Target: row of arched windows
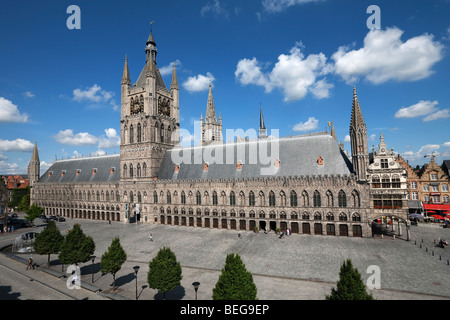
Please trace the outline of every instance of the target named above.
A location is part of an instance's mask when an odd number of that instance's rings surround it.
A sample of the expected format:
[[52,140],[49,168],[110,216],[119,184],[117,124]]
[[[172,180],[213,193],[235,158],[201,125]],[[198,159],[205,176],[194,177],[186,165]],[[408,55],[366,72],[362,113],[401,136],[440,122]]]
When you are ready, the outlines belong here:
[[[266,200],[264,192],[260,191],[257,197],[253,191],[250,191],[246,199],[244,192],[240,191],[238,195],[232,190],[228,195],[223,191],[219,194],[214,190],[210,198],[208,191],[205,191],[203,195],[199,190],[195,194],[195,204],[202,205],[202,196],[205,204],[220,205],[218,204],[236,206],[236,198],[238,198],[238,205],[258,206],[266,206]],[[280,191],[278,199],[276,197],[274,191],[270,191],[268,195],[268,207],[283,206],[297,207],[299,204],[304,207],[310,207],[310,197],[307,191],[304,190],[301,194],[300,199],[296,191],[291,190],[288,205],[286,202],[286,195],[284,191]],[[345,191],[339,190],[336,203],[333,193],[328,189],[322,202],[322,194],[317,190],[315,190],[312,197],[312,207],[322,207],[323,205],[327,207],[338,207],[343,208],[347,207],[347,195]],[[358,190],[352,190],[351,197],[353,207],[360,207],[360,198]],[[159,192],[154,191],[153,200],[155,204],[159,201],[164,201],[164,191]],[[165,203],[169,204],[173,203],[170,191],[167,191],[166,196]],[[180,201],[181,204],[186,204],[186,193],[181,190]],[[187,196],[191,199],[194,195],[191,190]],[[194,201],[189,201],[189,204],[194,204]],[[178,196],[176,190],[173,195]]]
[[138,177],[146,177],[147,175],[147,166],[145,162],[144,162],[142,166],[142,168],[140,163],[138,163],[136,167],[132,166],[134,165],[130,163],[128,167],[126,164],[124,164],[123,169],[123,176],[124,178],[129,177],[129,178]]
[[[156,122],[153,128],[153,133],[149,132],[151,141],[165,143],[171,143],[172,137],[172,132],[176,129],[172,126],[168,125],[166,129],[163,123]],[[139,123],[136,125],[131,124],[128,129],[127,125],[124,126],[123,143],[129,143],[131,144],[136,143],[140,143],[147,140],[146,139],[141,123]]]
[[[296,212],[292,212],[289,216],[285,211],[278,213],[274,211],[269,212],[268,217],[265,211],[262,210],[258,212],[251,210],[247,213],[243,210],[236,211],[232,209],[229,213],[226,209],[221,210],[205,208],[204,210],[197,208],[195,212],[196,215],[212,216],[233,217],[267,218],[276,219],[276,218],[297,220],[300,216],[302,220],[317,220],[336,221],[336,214],[329,212],[323,214],[319,212],[310,213],[305,211],[300,214]],[[172,208],[168,207],[168,208],[161,207],[159,210],[160,214],[171,214],[178,215],[178,214],[185,215],[194,215],[194,208],[189,208],[187,209],[183,207],[179,209],[176,207]],[[350,214],[352,222],[361,222],[361,213],[355,212]],[[337,215],[337,219],[340,221],[348,221],[348,213],[342,212]]]

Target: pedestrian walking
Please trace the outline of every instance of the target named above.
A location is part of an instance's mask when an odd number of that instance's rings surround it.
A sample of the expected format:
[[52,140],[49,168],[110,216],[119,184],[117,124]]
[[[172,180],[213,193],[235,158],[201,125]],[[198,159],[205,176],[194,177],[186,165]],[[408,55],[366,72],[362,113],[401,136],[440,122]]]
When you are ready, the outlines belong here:
[[149,241],[153,241],[153,237],[151,233],[149,235]]
[[31,257],[28,259],[28,264],[26,270],[28,270],[32,268],[33,261]]

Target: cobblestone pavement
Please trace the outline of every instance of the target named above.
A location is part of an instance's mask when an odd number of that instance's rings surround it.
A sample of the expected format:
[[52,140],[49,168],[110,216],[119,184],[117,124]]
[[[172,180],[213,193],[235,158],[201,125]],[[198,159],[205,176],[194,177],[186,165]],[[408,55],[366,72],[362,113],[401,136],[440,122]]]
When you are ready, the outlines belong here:
[[[349,257],[365,282],[373,274],[366,271],[368,267],[374,265],[379,267],[381,278],[381,289],[371,291],[376,299],[450,299],[450,268],[448,264],[450,247],[443,249],[434,246],[434,239],[448,238],[450,230],[434,225],[411,226],[411,241],[388,236],[371,238],[356,238],[294,234],[281,239],[273,233],[266,234],[244,231],[213,229],[162,225],[111,223],[104,221],[89,221],[81,219],[56,222],[62,233],[78,222],[85,233],[92,236],[96,244],[95,261],[81,264],[81,282],[90,290],[101,290],[102,296],[118,299],[136,299],[136,280],[132,266],[140,266],[137,278],[137,294],[139,300],[162,299],[162,294],[148,287],[147,276],[149,262],[162,247],[171,247],[182,267],[183,279],[180,286],[166,295],[166,299],[181,300],[195,299],[195,293],[192,283],[199,280],[198,300],[211,300],[212,289],[217,281],[228,253],[239,253],[248,269],[253,275],[260,300],[322,300],[336,284],[341,263]],[[100,259],[114,237],[118,237],[128,256],[127,260],[116,276],[117,291],[111,290],[112,276],[100,274]],[[51,255],[50,271],[61,272],[61,267],[56,255]],[[44,269],[48,257],[33,254],[33,259]],[[12,242],[13,235],[0,236],[1,247]],[[40,232],[44,227],[37,218],[35,231]],[[21,229],[16,231],[14,237],[32,229]],[[16,254],[24,259],[28,258],[28,254]],[[155,241],[147,240],[151,232]]]

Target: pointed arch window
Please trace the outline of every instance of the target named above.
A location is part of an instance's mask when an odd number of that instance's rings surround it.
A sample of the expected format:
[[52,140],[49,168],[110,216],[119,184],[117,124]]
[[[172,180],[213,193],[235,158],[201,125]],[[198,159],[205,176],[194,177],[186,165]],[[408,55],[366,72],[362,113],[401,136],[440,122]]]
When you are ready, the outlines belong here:
[[160,133],[160,142],[164,142],[164,126],[165,125],[161,124]]
[[167,201],[167,204],[171,204],[171,195],[170,191],[167,191],[166,197]]
[[316,190],[313,195],[313,206],[316,207],[321,207],[321,197],[319,191]]
[[234,191],[231,191],[230,194],[230,205],[233,206],[235,205],[236,201],[235,195]]
[[157,204],[158,202],[158,193],[155,191],[154,190],[153,196],[154,200],[153,198],[154,202],[154,204]]
[[186,204],[186,196],[184,191],[182,191],[181,194],[180,198],[181,196],[181,204]]
[[133,176],[133,166],[134,165],[130,164],[129,171],[129,177],[132,178]]
[[218,203],[218,196],[216,191],[213,191],[212,198],[213,205],[217,205]]
[[297,194],[293,189],[290,193],[290,206],[293,207],[297,207]]
[[338,203],[339,207],[347,207],[346,195],[344,191],[342,190],[340,190],[338,194]]
[[137,177],[141,177],[141,167],[140,163],[138,163],[137,168]]
[[142,124],[138,123],[137,128],[137,142],[140,143],[141,141],[141,125]]
[[196,196],[196,203],[197,205],[201,205],[201,195],[200,191],[197,191]]
[[250,191],[249,194],[249,206],[255,206],[255,195],[253,191]]
[[308,207],[309,205],[309,196],[307,192],[305,191],[302,192],[303,205],[304,207]]
[[269,194],[269,206],[275,206],[275,193],[272,191],[270,191]]
[[130,125],[130,135],[129,140],[130,144],[133,143],[134,143],[134,129],[133,125]]

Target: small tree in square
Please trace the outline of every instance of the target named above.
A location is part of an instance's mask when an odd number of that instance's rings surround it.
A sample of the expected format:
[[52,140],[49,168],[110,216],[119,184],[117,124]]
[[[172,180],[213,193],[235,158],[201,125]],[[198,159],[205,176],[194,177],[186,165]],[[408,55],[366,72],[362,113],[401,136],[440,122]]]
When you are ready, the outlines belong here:
[[60,261],[64,264],[75,264],[82,263],[88,261],[93,254],[95,250],[95,244],[91,236],[86,236],[81,229],[80,224],[75,224],[65,237],[61,245],[60,252],[58,256]]
[[147,280],[150,288],[159,290],[164,295],[163,299],[165,299],[167,292],[176,288],[176,286],[180,285],[182,278],[182,270],[179,262],[177,262],[175,254],[169,248],[163,247],[165,248],[160,249],[156,257],[152,259],[149,264],[149,269],[147,277]]
[[61,234],[54,221],[49,221],[47,225],[43,230],[43,231],[38,234],[34,242],[34,248],[37,254],[43,255],[46,254],[48,255],[48,259],[47,264],[48,266],[50,263],[50,254],[57,254],[60,250],[61,245],[65,237]]
[[121,269],[121,267],[126,260],[127,259],[127,255],[124,250],[120,243],[119,237],[113,239],[111,244],[107,251],[102,255],[101,260],[101,273],[111,273],[113,276],[113,290],[115,287],[115,276],[117,272]]
[[257,289],[251,273],[247,270],[239,254],[228,254],[226,258],[226,262],[218,281],[213,289],[213,300],[257,300]]
[[331,294],[326,296],[326,300],[373,300],[373,296],[371,294],[367,293],[365,285],[358,270],[354,268],[350,259],[346,259],[340,269],[339,280],[337,283],[337,288],[331,288]]

